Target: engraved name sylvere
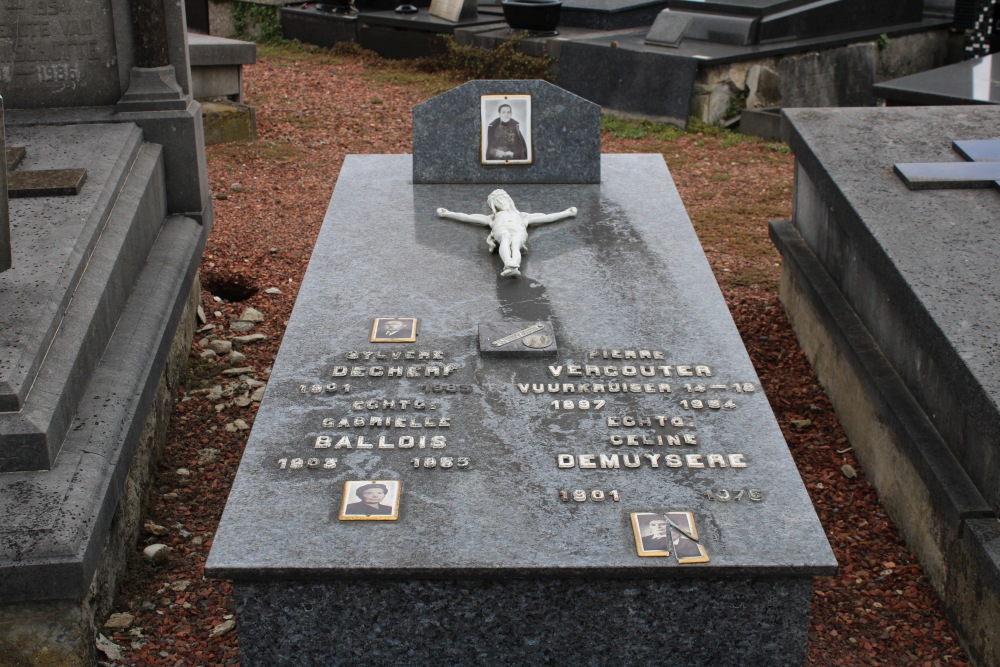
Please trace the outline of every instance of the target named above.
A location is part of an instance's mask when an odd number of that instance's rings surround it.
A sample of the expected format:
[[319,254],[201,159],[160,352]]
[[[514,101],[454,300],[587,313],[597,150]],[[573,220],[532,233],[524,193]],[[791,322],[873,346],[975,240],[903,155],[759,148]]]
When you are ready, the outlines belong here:
[[345,359],[351,360],[445,360],[443,351],[437,350],[429,351],[425,350],[381,351],[362,351],[352,350],[345,353]]

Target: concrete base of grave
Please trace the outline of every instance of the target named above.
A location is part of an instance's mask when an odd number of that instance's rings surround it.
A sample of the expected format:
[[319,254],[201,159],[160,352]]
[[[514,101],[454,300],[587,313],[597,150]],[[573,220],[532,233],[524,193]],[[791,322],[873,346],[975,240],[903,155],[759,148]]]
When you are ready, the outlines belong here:
[[802,347],[833,404],[853,448],[886,509],[922,565],[959,634],[960,640],[978,665],[1000,665],[1000,573],[1000,523],[994,518],[975,518],[958,525],[941,511],[920,468],[936,468],[934,461],[914,461],[914,451],[920,441],[935,443],[944,451],[945,445],[882,355],[874,341],[800,237],[787,223],[777,223],[771,228],[783,255],[781,298]]

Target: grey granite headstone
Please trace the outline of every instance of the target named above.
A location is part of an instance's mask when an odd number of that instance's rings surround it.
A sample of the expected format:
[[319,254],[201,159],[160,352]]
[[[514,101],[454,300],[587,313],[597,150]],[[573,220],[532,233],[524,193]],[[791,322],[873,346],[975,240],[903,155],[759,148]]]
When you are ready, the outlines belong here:
[[[418,105],[413,110],[413,183],[432,183],[596,183],[600,182],[600,108],[595,104],[544,81],[491,80],[470,82]],[[495,120],[497,102],[482,102],[485,95],[530,95],[530,123],[522,117],[521,124],[530,127],[531,162],[516,164],[483,164],[483,126]]]
[[[9,219],[9,211],[7,189],[7,175],[6,159],[0,165],[0,272],[5,271],[11,267],[11,237]],[[6,150],[3,109],[3,100],[0,96],[0,156],[5,158]]]
[[[498,277],[499,259],[488,253],[483,229],[438,218],[436,209],[480,211],[493,183],[412,185],[410,156],[352,155],[346,159],[208,559],[206,574],[234,579],[243,664],[351,664],[375,658],[410,664],[592,664],[598,643],[603,664],[633,664],[681,655],[683,664],[803,664],[812,576],[834,573],[837,564],[670,176],[659,155],[603,155],[600,184],[523,184],[506,187],[522,211],[551,211],[578,206],[578,217],[533,229],[521,279]],[[708,562],[682,564],[674,554],[639,556],[631,514],[691,511]],[[347,482],[364,480],[400,482],[397,520],[340,520]],[[482,333],[502,321],[509,336],[548,323],[559,346],[554,357],[496,356],[482,353]],[[420,327],[414,343],[370,343],[373,317],[417,317]]]

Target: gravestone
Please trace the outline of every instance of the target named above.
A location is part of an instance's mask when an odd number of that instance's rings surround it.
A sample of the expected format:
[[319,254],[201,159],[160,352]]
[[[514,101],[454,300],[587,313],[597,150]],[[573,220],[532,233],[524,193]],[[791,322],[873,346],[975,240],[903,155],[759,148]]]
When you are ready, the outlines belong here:
[[[424,155],[347,156],[207,562],[207,575],[233,579],[242,664],[353,664],[374,659],[413,664],[637,664],[678,655],[688,664],[803,664],[812,577],[834,573],[836,562],[667,169],[660,155],[605,155],[567,150],[567,171],[580,174],[576,182],[535,180],[530,165],[516,159],[474,182],[417,182]],[[498,97],[508,100],[525,143],[583,140],[562,128],[589,128],[595,107],[541,81],[470,82],[414,109],[414,146],[477,169],[493,155],[486,144]],[[500,183],[533,226],[519,277],[504,276],[488,245],[505,242],[502,230],[476,228]],[[439,144],[417,143],[419,136],[441,136]],[[511,212],[508,205],[492,199],[493,210]]]
[[1000,76],[996,73],[1000,65],[1000,54],[992,54],[878,83],[874,87],[875,94],[886,100],[887,105],[929,105],[934,106],[972,104],[1000,104]]
[[15,664],[94,664],[96,625],[107,615],[139,526],[140,508],[157,448],[163,442],[173,389],[189,348],[198,293],[196,270],[212,219],[199,104],[192,99],[182,6],[149,0],[65,0],[43,3],[0,0],[0,92],[3,96],[8,168],[11,268],[0,274],[0,539],[0,643],[5,660]]
[[[995,186],[996,147],[1000,108],[979,106],[786,110],[791,147],[797,158],[794,220],[772,224],[772,235],[783,256],[782,298],[798,338],[825,388],[866,473],[935,588],[974,664],[1000,664],[1000,638],[996,631],[1000,610],[1000,428],[1000,376],[996,362],[996,342],[1000,333],[1000,290],[991,275],[1000,255],[997,232],[1000,195]],[[929,186],[934,189],[910,189],[900,172]]]

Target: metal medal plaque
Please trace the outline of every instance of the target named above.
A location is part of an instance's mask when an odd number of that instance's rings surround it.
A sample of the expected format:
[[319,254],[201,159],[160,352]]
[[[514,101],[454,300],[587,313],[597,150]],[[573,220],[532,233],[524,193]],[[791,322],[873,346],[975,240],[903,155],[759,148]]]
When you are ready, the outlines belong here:
[[502,322],[484,323],[479,324],[479,337],[480,355],[487,356],[525,357],[542,356],[553,356],[558,352],[552,323],[547,322],[503,321]]

